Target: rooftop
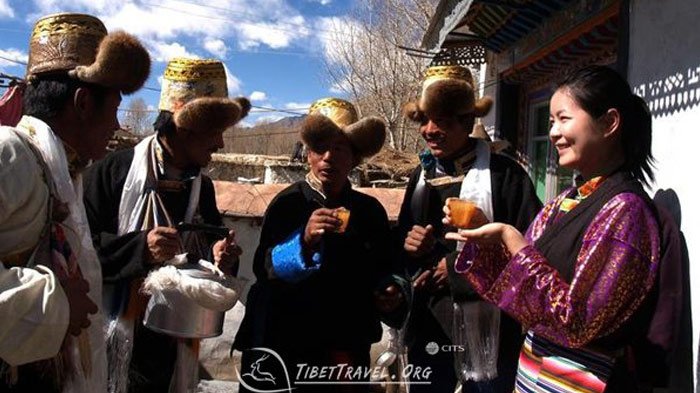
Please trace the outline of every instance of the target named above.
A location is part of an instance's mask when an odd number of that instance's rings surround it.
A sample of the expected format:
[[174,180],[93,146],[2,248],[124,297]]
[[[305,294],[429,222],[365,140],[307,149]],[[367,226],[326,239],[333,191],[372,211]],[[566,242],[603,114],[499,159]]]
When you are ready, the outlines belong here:
[[[278,193],[290,185],[288,184],[247,184],[224,181],[214,181],[217,205],[223,215],[235,217],[262,218],[269,204]],[[391,221],[397,220],[405,190],[396,188],[357,188],[356,190],[374,197],[380,202],[387,212]]]

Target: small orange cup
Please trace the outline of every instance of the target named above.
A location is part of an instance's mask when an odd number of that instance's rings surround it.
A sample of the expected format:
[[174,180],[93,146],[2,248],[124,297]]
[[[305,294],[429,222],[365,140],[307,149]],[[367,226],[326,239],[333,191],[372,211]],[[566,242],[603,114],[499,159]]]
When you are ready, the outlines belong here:
[[450,210],[451,221],[454,226],[460,228],[468,228],[474,215],[475,215],[477,207],[474,203],[463,199],[455,198],[450,198],[446,201]]
[[336,211],[337,219],[341,220],[341,224],[336,230],[337,233],[344,233],[346,230],[349,221],[350,215],[350,210],[347,209],[343,207],[339,207]]

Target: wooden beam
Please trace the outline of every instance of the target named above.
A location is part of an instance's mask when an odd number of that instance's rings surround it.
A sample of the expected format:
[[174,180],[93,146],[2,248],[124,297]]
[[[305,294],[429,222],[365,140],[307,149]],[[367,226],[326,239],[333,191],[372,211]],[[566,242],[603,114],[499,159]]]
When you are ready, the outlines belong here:
[[620,8],[620,4],[614,4],[593,17],[575,27],[551,43],[536,52],[520,63],[510,69],[505,73],[514,73],[527,67],[543,58],[552,52],[572,41],[585,33],[589,32],[595,27],[602,24],[611,18],[619,14]]

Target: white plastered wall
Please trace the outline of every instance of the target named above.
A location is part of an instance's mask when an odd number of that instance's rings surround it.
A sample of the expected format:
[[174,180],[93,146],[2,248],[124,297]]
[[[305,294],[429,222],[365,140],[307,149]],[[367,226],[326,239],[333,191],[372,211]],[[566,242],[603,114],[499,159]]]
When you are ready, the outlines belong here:
[[630,36],[628,78],[635,91],[644,98],[649,105],[653,116],[653,153],[656,159],[656,183],[651,190],[672,189],[680,199],[681,227],[687,241],[690,265],[691,306],[693,327],[692,340],[693,362],[693,374],[696,375],[700,332],[700,277],[700,206],[697,202],[700,195],[700,61],[700,3],[696,0],[632,0],[630,12]]

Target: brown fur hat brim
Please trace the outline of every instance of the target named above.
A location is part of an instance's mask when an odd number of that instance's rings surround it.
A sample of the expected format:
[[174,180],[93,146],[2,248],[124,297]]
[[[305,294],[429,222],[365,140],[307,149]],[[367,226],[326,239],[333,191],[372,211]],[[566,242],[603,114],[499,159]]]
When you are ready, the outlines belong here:
[[301,132],[301,140],[312,150],[331,137],[338,134],[345,135],[348,139],[357,155],[356,159],[361,159],[371,157],[380,151],[384,144],[386,136],[386,127],[384,122],[380,119],[376,117],[367,117],[342,128],[337,125],[330,119],[324,115],[316,114],[309,114],[305,119],[302,125]]
[[[199,132],[204,131],[218,131],[222,132],[228,128],[236,124],[243,116],[243,110],[239,101],[226,98],[210,97],[202,97],[190,101],[174,114],[174,121],[177,127]],[[243,100],[249,104],[248,100]]]
[[232,100],[234,101],[238,104],[241,109],[240,119],[238,120],[245,118],[249,113],[252,106],[251,102],[247,98],[243,97],[237,97]]
[[424,89],[419,105],[422,111],[431,119],[463,115],[469,113],[473,110],[475,101],[473,87],[467,82],[462,80],[452,79],[442,79],[434,82]]
[[412,121],[417,123],[421,123],[425,120],[425,115],[421,109],[418,101],[411,101],[407,103],[402,107],[402,112],[403,116]]
[[386,125],[382,120],[376,117],[367,117],[345,127],[343,131],[347,136],[353,146],[361,158],[368,158],[378,153],[383,147],[386,137]]
[[476,101],[472,85],[469,82],[458,79],[443,79],[434,82],[427,86],[423,91],[419,102],[410,102],[405,105],[403,109],[403,114],[409,119],[416,122],[423,122],[426,117],[433,119],[465,115],[470,114],[476,117],[483,117],[489,112],[492,106],[493,102],[490,97],[484,97]]
[[300,135],[302,142],[308,146],[311,150],[315,150],[320,145],[330,137],[338,134],[342,134],[342,130],[330,119],[324,115],[316,114],[308,114],[302,123]]
[[78,66],[68,74],[83,81],[119,90],[125,94],[131,94],[142,87],[150,75],[151,60],[147,51],[137,38],[123,31],[116,31],[105,36],[100,43],[94,63],[88,66]]

